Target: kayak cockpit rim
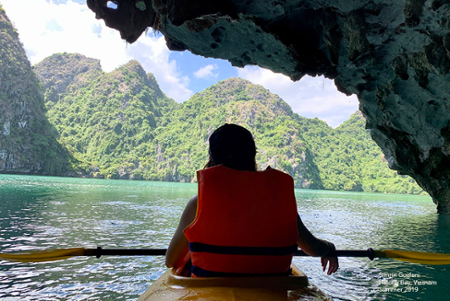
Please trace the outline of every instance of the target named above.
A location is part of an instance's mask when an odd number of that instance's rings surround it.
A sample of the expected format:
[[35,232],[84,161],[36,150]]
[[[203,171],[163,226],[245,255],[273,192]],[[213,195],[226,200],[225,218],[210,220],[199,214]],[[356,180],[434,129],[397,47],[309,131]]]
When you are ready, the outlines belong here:
[[222,277],[200,278],[195,278],[176,275],[173,269],[170,272],[167,281],[167,285],[176,288],[211,287],[229,287],[252,288],[263,288],[279,290],[295,290],[307,287],[309,284],[307,277],[299,268],[292,264],[292,275],[286,276],[252,277]]

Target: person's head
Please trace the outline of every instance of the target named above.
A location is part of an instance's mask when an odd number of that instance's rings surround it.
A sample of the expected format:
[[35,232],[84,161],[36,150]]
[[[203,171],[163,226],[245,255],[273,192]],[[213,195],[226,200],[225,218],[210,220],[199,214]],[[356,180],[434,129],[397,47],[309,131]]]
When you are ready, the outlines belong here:
[[223,165],[233,169],[249,171],[256,171],[257,169],[255,160],[256,152],[256,147],[251,133],[243,127],[235,124],[224,124],[224,125],[215,130],[211,135],[209,139],[209,160],[205,167],[205,168],[219,165]]

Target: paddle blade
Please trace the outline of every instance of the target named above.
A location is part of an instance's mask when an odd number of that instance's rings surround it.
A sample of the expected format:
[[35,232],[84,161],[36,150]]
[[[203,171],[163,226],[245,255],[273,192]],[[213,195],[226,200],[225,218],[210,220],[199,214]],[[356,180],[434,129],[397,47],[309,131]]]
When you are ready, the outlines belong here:
[[390,258],[403,261],[415,263],[434,265],[450,265],[450,254],[433,253],[421,252],[410,251],[394,250],[382,250],[380,251],[375,251],[375,257],[381,257]]
[[73,248],[69,249],[56,249],[50,250],[32,251],[28,251],[13,253],[0,254],[0,259],[2,260],[20,262],[37,262],[52,261],[61,260],[76,256],[81,256],[86,255],[86,249],[82,248]]

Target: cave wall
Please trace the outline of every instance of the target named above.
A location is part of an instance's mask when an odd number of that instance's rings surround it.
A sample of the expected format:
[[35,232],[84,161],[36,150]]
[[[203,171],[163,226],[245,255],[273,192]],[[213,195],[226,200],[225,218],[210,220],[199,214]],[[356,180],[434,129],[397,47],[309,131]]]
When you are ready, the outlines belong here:
[[305,75],[323,75],[334,80],[339,90],[347,94],[357,94],[360,101],[360,109],[367,120],[367,127],[389,161],[391,168],[414,178],[432,197],[440,213],[450,214],[450,110],[449,106],[450,78],[450,0],[398,0],[394,1],[372,0],[361,1],[349,0],[251,0],[247,1],[227,0],[222,1],[194,0],[120,0],[117,9],[106,8],[107,0],[87,0],[88,6],[110,26],[119,30],[123,38],[132,44],[148,26],[163,33],[169,48],[178,51],[189,50],[193,53],[209,57],[226,59],[236,66],[257,65],[290,76],[292,80],[298,80]]

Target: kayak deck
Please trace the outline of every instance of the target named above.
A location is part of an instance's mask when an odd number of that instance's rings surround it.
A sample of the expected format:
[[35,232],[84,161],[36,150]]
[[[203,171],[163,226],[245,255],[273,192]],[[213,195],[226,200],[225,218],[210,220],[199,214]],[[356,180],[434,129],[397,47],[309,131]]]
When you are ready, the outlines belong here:
[[203,300],[226,301],[266,301],[323,300],[333,300],[315,286],[309,283],[305,274],[294,265],[292,267],[293,275],[276,277],[244,277],[222,278],[194,278],[175,275],[173,271],[169,270],[151,285],[140,297],[137,301],[146,301],[185,300],[196,301]]

